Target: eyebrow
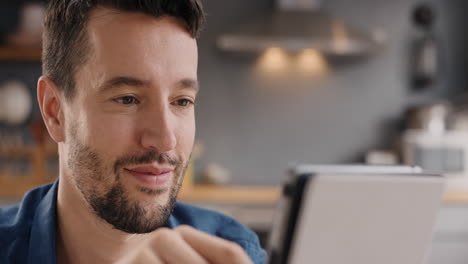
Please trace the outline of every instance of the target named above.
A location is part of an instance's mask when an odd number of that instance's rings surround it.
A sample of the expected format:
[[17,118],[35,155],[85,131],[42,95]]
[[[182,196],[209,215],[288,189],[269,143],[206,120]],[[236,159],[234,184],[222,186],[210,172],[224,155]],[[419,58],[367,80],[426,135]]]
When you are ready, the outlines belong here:
[[149,81],[147,81],[131,77],[123,76],[118,76],[120,77],[115,77],[110,79],[106,81],[99,87],[99,91],[103,92],[114,89],[124,86],[143,87],[151,86]]
[[[103,92],[114,89],[124,86],[141,87],[150,87],[150,81],[142,80],[137,78],[125,76],[119,76],[110,79],[104,82],[103,84],[99,86],[99,91]],[[191,89],[198,93],[199,90],[199,83],[197,80],[185,78],[176,83],[176,87],[184,89]]]
[[177,88],[178,87],[185,89],[191,89],[195,91],[197,93],[199,90],[199,83],[197,80],[185,78],[185,79],[180,80],[177,84]]

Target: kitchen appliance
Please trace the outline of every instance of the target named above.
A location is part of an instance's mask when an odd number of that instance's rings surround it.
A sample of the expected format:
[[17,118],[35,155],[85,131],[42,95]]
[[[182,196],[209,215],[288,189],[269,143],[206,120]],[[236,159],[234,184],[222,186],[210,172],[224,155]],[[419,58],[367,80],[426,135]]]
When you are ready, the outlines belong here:
[[453,118],[453,110],[451,105],[447,102],[438,102],[415,109],[410,116],[408,128],[402,135],[402,159],[405,164],[419,166],[426,170],[435,171],[443,174],[448,177],[446,186],[449,191],[468,191],[468,131],[459,129],[455,125],[450,122]]
[[426,2],[415,7],[412,15],[414,24],[418,31],[413,43],[412,79],[412,83],[415,89],[420,89],[427,88],[436,81],[439,70],[440,61],[439,60],[439,49],[434,32],[434,26],[436,22],[436,13],[434,8]]
[[458,131],[454,130],[441,133],[432,133],[426,130],[407,130],[403,135],[403,145],[402,154],[404,163],[410,165],[416,165],[421,167],[426,170],[435,171],[444,174],[447,178],[447,182],[446,187],[448,191],[468,191],[468,132],[464,131]]
[[359,55],[366,54],[375,50],[385,41],[385,36],[381,31],[377,30],[370,32],[354,28],[335,17],[329,15],[320,9],[321,0],[277,0],[277,10],[265,16],[244,24],[231,32],[227,32],[219,36],[217,40],[217,45],[221,50],[235,52],[261,52],[269,48],[275,47],[290,52],[297,52],[309,49],[316,50],[322,54],[339,56],[348,55]]

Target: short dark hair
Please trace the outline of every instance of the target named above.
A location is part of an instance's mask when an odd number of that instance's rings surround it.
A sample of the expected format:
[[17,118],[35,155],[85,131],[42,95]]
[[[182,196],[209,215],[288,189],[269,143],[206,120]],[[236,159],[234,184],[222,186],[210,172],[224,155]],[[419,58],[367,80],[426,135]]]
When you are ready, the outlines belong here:
[[197,38],[200,32],[205,19],[203,8],[200,0],[50,0],[48,6],[44,23],[42,64],[43,74],[50,78],[58,86],[62,89],[66,98],[71,99],[75,92],[75,81],[74,77],[80,66],[84,64],[89,56],[90,51],[90,47],[86,28],[88,23],[90,12],[98,6],[113,8],[119,10],[131,12],[140,12],[157,18],[163,16],[170,16],[175,17],[181,20],[192,37]]

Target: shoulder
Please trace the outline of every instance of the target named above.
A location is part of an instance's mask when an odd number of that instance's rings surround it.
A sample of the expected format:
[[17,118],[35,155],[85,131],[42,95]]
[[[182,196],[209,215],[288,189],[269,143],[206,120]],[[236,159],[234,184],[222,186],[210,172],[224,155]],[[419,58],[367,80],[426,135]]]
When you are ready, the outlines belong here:
[[239,244],[243,247],[255,263],[259,263],[263,264],[265,259],[265,251],[261,248],[258,237],[254,232],[234,219],[220,213],[206,209],[182,203],[177,203],[175,208],[171,216],[170,220],[172,227],[180,225],[189,225],[197,229],[205,232]]
[[9,207],[4,208],[0,208],[0,232],[14,229],[20,226],[25,225],[31,224],[30,221],[34,216],[36,208],[42,199],[51,187],[51,183],[31,190],[27,192],[21,201],[16,205]]
[[26,193],[20,203],[14,206],[4,208],[0,208],[0,262],[9,256],[16,256],[12,252],[27,246],[29,240],[32,224],[37,206],[50,188],[50,185],[45,185],[32,190]]

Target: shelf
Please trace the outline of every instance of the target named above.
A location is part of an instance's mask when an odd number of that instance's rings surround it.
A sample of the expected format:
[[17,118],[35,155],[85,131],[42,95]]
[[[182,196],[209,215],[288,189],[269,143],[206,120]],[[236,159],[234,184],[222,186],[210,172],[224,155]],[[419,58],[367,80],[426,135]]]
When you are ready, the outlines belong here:
[[34,48],[18,47],[8,46],[0,46],[0,60],[7,61],[31,61],[40,62],[41,60],[41,49],[40,47]]
[[0,149],[0,156],[15,157],[26,157],[34,155],[35,151],[36,152],[34,148],[23,146],[1,146]]
[[57,158],[57,145],[54,143],[49,143],[45,142],[39,145],[31,146],[0,145],[0,157],[10,159],[26,159],[29,163],[30,170],[32,173],[28,175],[11,175],[12,171],[7,168],[0,168],[0,198],[8,198],[19,199],[29,190],[52,181],[52,180],[47,174],[47,165],[49,158]]
[[20,199],[28,191],[41,185],[49,183],[51,181],[36,180],[32,179],[31,181],[32,177],[24,175],[25,176],[11,176],[3,174],[0,174],[0,198],[5,198]]
[[53,155],[57,153],[58,152],[56,144],[47,144],[42,148],[35,146],[16,146],[0,145],[0,156],[20,157],[24,156],[28,157],[34,155],[35,153],[42,152],[47,156]]

